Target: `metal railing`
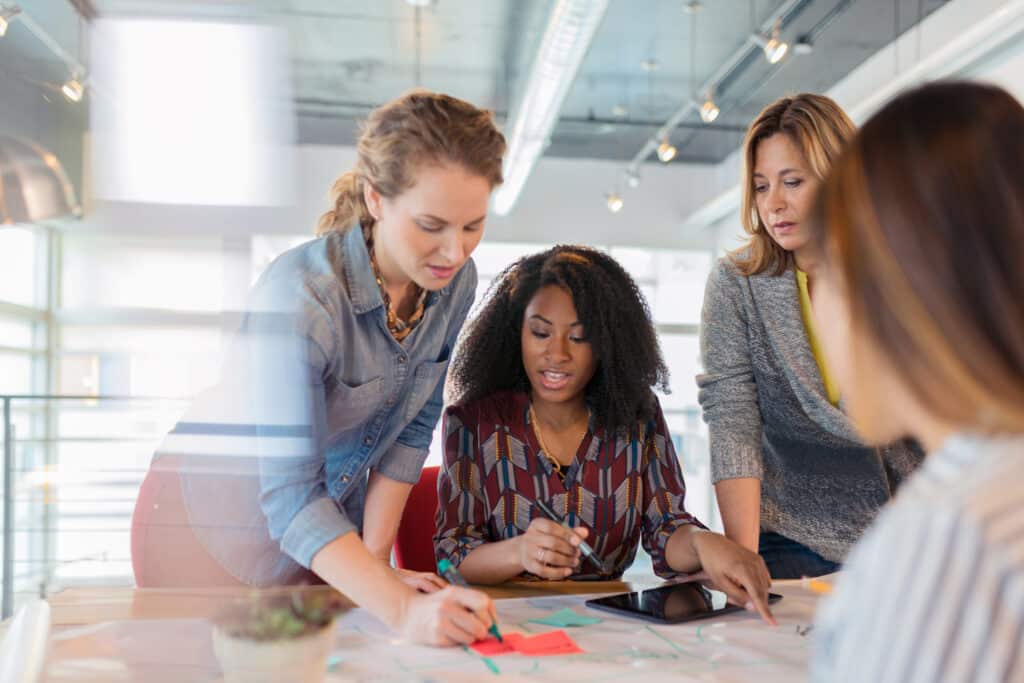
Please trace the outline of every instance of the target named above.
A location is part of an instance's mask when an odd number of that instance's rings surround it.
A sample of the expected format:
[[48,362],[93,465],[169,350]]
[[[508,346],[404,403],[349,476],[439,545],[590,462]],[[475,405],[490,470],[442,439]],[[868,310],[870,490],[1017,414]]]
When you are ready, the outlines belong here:
[[[145,475],[150,454],[187,404],[181,399],[126,396],[64,395],[0,395],[3,415],[3,522],[2,591],[0,595],[0,615],[5,619],[13,613],[18,594],[47,593],[57,575],[76,563],[96,562],[125,565],[131,557],[110,558],[103,550],[59,558],[59,546],[79,534],[93,532],[116,537],[118,546],[129,540],[131,512],[139,485]],[[123,461],[107,468],[83,469],[85,455],[93,458],[96,449],[111,451]],[[84,518],[105,521],[104,528],[82,530],[62,527],[62,523]],[[128,489],[125,495],[111,498],[106,490]],[[27,518],[19,525],[18,513]],[[63,506],[77,511],[60,510]]]

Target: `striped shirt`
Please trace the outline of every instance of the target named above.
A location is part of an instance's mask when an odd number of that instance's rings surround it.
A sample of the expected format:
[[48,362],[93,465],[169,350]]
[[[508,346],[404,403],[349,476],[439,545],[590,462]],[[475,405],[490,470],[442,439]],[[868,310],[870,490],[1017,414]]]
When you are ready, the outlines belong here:
[[963,435],[950,438],[938,453],[930,455],[852,552],[834,593],[819,610],[813,678],[818,681],[908,681],[1024,681],[1024,437],[990,438]]
[[541,498],[572,526],[585,526],[590,532],[588,540],[610,573],[599,576],[589,562],[583,562],[571,579],[617,578],[632,563],[641,540],[652,559],[655,572],[663,577],[675,575],[664,556],[668,539],[681,526],[698,523],[683,507],[685,488],[680,466],[661,410],[645,429],[644,439],[610,438],[592,422],[563,478],[543,454],[529,419],[529,397],[524,393],[500,392],[464,406],[447,408],[444,418],[445,460],[438,480],[439,502],[435,547],[437,559],[447,558],[456,566],[480,544],[510,539],[525,532],[533,518],[545,517],[533,502]]

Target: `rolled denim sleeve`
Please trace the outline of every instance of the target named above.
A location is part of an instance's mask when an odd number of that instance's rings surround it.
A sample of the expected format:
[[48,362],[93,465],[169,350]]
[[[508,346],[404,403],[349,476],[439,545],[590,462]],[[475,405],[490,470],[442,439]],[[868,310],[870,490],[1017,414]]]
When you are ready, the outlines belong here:
[[429,452],[429,448],[419,448],[396,442],[382,457],[374,469],[389,479],[402,483],[415,484],[419,479],[423,464]]
[[[394,444],[381,458],[375,467],[379,473],[393,480],[405,483],[417,483],[423,465],[429,453],[429,448],[444,406],[444,389],[448,368],[446,363],[444,371],[439,377],[430,397],[416,416],[402,431]],[[474,262],[470,261],[465,266],[466,272],[453,295],[462,299],[462,305],[456,308],[457,313],[449,320],[445,348],[454,349],[460,333],[474,301],[477,278]]]

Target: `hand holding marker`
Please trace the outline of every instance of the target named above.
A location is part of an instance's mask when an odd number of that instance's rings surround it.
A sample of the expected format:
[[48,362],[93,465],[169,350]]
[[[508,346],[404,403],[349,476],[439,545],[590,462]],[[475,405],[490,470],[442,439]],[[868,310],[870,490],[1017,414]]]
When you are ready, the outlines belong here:
[[[609,573],[605,565],[596,554],[592,547],[584,540],[580,537],[578,546],[581,552],[585,557],[593,562],[601,574]],[[537,506],[547,517],[569,529],[572,530],[570,526],[541,500],[535,500]],[[575,532],[571,532],[575,535]]]
[[[438,573],[451,584],[463,587],[469,587],[469,585],[453,565],[448,559],[441,559],[438,563]],[[504,642],[495,622],[491,624],[488,630],[499,642]]]

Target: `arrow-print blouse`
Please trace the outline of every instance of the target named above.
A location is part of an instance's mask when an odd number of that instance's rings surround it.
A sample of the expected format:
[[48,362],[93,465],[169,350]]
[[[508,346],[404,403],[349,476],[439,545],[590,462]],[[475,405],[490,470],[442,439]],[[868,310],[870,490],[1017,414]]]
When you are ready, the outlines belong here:
[[525,393],[501,392],[467,405],[448,408],[444,415],[444,462],[438,480],[439,503],[434,541],[437,559],[446,558],[458,565],[471,551],[482,544],[509,539],[525,532],[533,518],[545,516],[534,503],[539,497],[572,526],[583,526],[591,530],[588,540],[611,573],[600,576],[586,559],[569,579],[617,579],[632,562],[640,541],[653,560],[654,571],[664,578],[675,574],[665,560],[665,547],[672,533],[684,524],[702,525],[684,509],[685,484],[662,411],[644,429],[641,438],[607,438],[605,431],[591,423],[563,479],[542,452],[529,420],[529,399]]

